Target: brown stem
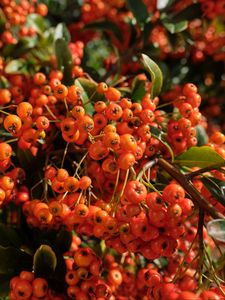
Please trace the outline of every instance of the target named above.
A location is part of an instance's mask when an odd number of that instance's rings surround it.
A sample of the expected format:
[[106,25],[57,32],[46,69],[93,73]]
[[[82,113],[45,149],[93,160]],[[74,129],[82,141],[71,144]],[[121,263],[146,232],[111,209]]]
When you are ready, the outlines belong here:
[[213,170],[215,170],[224,166],[224,163],[219,163],[221,164],[216,164],[208,166],[204,168],[202,168],[198,170],[197,170],[185,175],[188,181],[189,180],[190,180],[197,176]]
[[191,197],[193,202],[214,218],[217,219],[225,219],[224,215],[217,211],[214,207],[214,206],[209,203],[199,192],[193,185],[191,181],[186,178],[180,171],[168,162],[162,158],[159,158],[158,163],[159,167],[160,166],[178,182],[186,191],[190,196]]

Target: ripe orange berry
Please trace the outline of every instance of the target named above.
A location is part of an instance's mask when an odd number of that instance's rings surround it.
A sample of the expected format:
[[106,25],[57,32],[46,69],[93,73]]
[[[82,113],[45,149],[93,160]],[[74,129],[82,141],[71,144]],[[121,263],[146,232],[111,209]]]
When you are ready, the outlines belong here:
[[2,142],[1,144],[0,142],[0,161],[6,160],[7,159],[11,157],[12,153],[12,147],[8,144],[6,142]]
[[4,128],[9,132],[13,134],[15,134],[21,129],[22,125],[21,119],[16,115],[11,114],[11,115],[6,116],[6,118],[4,120]]
[[109,87],[107,90],[107,91],[104,92],[105,97],[110,101],[118,101],[120,99],[121,95],[120,91],[117,89],[113,87]]

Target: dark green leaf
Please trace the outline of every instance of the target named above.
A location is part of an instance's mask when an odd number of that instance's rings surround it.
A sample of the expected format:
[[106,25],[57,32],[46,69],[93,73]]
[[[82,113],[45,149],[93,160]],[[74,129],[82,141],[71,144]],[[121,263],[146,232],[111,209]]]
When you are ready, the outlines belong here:
[[5,76],[1,75],[0,78],[0,88],[8,88],[10,85],[8,80]]
[[140,27],[143,27],[143,24],[146,23],[147,19],[149,18],[149,14],[147,8],[147,7],[142,0],[127,0],[127,3],[129,8],[133,14],[138,24],[142,26]]
[[84,30],[86,29],[90,29],[104,31],[108,31],[112,32],[119,41],[123,41],[123,38],[121,30],[114,22],[108,21],[98,21],[90,23],[86,25],[85,24]]
[[143,80],[141,80],[136,77],[133,82],[132,85],[132,91],[131,98],[133,102],[138,102],[143,98],[146,93],[145,86],[145,81]]
[[25,74],[27,73],[26,66],[26,60],[21,58],[19,59],[12,60],[6,65],[5,70],[5,72],[8,74],[14,74],[18,73],[22,74],[21,73]]
[[4,13],[2,9],[0,7],[0,33],[4,30],[5,26],[6,18]]
[[160,68],[159,67],[151,58],[144,54],[142,54],[142,61],[144,65],[145,70],[150,74],[152,82],[151,93],[151,97],[154,98],[154,97],[158,96],[161,90],[163,82],[163,76]]
[[206,188],[211,192],[215,199],[217,199],[224,207],[225,205],[225,182],[216,178],[210,177],[205,177],[201,179]]
[[177,33],[184,31],[187,27],[188,26],[188,22],[185,20],[184,20],[177,23],[172,23],[168,21],[164,21],[163,24],[168,31],[172,34]]
[[94,102],[93,98],[94,98],[96,91],[96,84],[93,82],[87,79],[81,78],[79,78],[75,80],[75,85],[80,88],[81,94],[81,98],[83,102],[85,105],[85,109],[88,114],[92,115],[94,111],[94,108],[92,102],[88,103],[92,97],[93,102]]
[[0,246],[6,247],[11,246],[18,247],[18,248],[20,247],[22,243],[21,239],[17,233],[15,229],[12,228],[7,226],[4,224],[0,224]]
[[17,248],[11,247],[4,247],[0,246],[0,273],[15,275],[17,274],[22,270],[31,270],[32,268],[32,257],[25,252]]
[[[211,236],[216,240],[224,243],[225,241],[225,220],[221,219],[214,219],[216,220],[209,221],[207,225],[207,230],[209,235]],[[224,257],[223,258],[224,260]]]
[[31,170],[29,169],[33,168],[35,161],[36,160],[29,149],[25,150],[25,151],[18,147],[16,155],[19,161],[21,167],[22,167],[26,170]]
[[176,158],[175,163],[176,163],[183,166],[194,167],[199,167],[201,168],[216,164],[225,164],[225,160],[215,151],[210,147],[206,146],[203,146],[199,147],[192,147],[188,149],[188,150],[177,157]]
[[199,3],[195,3],[195,4],[187,6],[188,7],[183,10],[182,10],[174,15],[174,13],[171,17],[171,19],[175,22],[177,22],[185,20],[192,20],[201,16],[202,15],[201,4]]
[[72,56],[69,48],[68,47],[67,43],[64,39],[60,38],[55,41],[55,52],[57,60],[58,68],[58,69],[62,71],[64,75],[63,79],[65,84],[72,84],[72,66],[73,68]]
[[72,240],[72,233],[71,231],[63,230],[59,230],[61,231],[57,232],[55,243],[56,247],[63,253],[67,252],[70,248]]
[[197,146],[198,144],[198,146],[202,146],[206,144],[207,144],[208,140],[208,136],[205,130],[201,125],[197,125],[196,128],[196,133],[198,134],[196,134],[198,142]]
[[51,247],[47,245],[41,245],[37,250],[34,255],[33,262],[33,268],[36,276],[39,277],[39,276],[42,277],[47,278],[55,271],[57,263],[57,259],[55,254]]
[[56,40],[60,38],[64,39],[67,43],[69,43],[71,38],[70,35],[70,34],[65,24],[63,23],[59,23],[56,27],[55,29],[54,40]]
[[157,139],[163,144],[165,145],[169,152],[171,156],[172,162],[174,159],[174,154],[172,149],[168,143],[166,139],[165,133],[163,133],[163,131],[155,127],[151,126],[150,129],[152,136]]
[[45,26],[46,28],[44,18],[42,17],[38,14],[28,14],[26,21],[26,23],[27,27],[31,27],[35,29],[39,34],[43,33],[45,30]]

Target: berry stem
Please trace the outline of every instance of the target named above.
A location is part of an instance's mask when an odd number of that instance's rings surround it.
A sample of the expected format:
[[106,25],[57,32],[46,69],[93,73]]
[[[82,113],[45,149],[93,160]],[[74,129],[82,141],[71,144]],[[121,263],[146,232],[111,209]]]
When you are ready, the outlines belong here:
[[198,170],[191,172],[185,175],[185,176],[187,180],[191,180],[195,177],[199,175],[203,175],[201,174],[214,170],[218,169],[224,166],[224,163],[219,163],[221,164],[214,164],[210,166],[208,166],[204,168],[202,168]]
[[169,163],[169,162],[162,158],[159,158],[158,163],[160,167],[161,167],[179,183],[186,191],[191,197],[195,205],[199,206],[200,207],[206,211],[209,215],[216,219],[225,219],[224,215],[217,211],[214,207],[214,206],[209,203],[198,191],[193,185],[191,181],[187,179],[185,175],[184,175],[175,167]]

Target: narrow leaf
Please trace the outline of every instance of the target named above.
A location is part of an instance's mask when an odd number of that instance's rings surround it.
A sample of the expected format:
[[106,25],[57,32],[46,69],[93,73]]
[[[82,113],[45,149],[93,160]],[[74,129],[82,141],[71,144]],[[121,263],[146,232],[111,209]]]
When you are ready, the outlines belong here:
[[155,138],[159,140],[161,143],[165,145],[169,152],[171,156],[172,161],[174,161],[174,154],[172,149],[166,140],[165,133],[164,133],[159,129],[155,127],[151,126],[150,127],[151,135]]
[[154,98],[154,97],[158,96],[161,90],[163,82],[163,76],[160,68],[159,67],[151,58],[144,54],[142,54],[142,61],[144,65],[145,70],[150,74],[152,82],[151,93],[151,97]]
[[216,240],[224,243],[225,241],[225,220],[221,219],[214,219],[216,220],[209,221],[207,225],[207,230],[209,235],[211,236]]
[[85,24],[84,30],[87,29],[91,29],[103,31],[108,31],[112,32],[119,41],[123,41],[123,38],[122,33],[120,29],[114,22],[108,21],[97,21],[95,22],[90,23],[86,25]]
[[188,26],[188,22],[186,20],[182,20],[184,21],[181,21],[177,23],[172,23],[167,21],[163,22],[163,24],[168,31],[172,34],[177,33],[184,31],[187,27]]
[[133,82],[132,85],[132,93],[131,95],[132,101],[137,102],[141,100],[144,96],[146,94],[145,85],[145,81],[143,80],[141,80],[136,77]]
[[83,104],[84,102],[86,112],[91,115],[93,114],[94,110],[94,108],[91,102],[89,102],[91,98],[93,99],[94,94],[95,96],[96,88],[96,84],[91,81],[86,79],[79,78],[75,80],[75,85],[80,88],[81,93],[81,97]]
[[56,27],[55,29],[54,38],[55,41],[60,38],[64,39],[67,43],[69,43],[71,38],[70,35],[70,34],[65,24],[63,23],[59,23]]
[[201,125],[197,125],[196,128],[196,135],[198,142],[197,146],[198,144],[198,146],[202,146],[208,143],[208,136],[205,130]]
[[65,84],[72,84],[72,67],[73,65],[72,60],[72,56],[67,44],[67,42],[62,38],[60,38],[55,41],[55,51],[58,67],[58,69],[62,71],[64,75],[63,79]]
[[33,264],[33,268],[36,276],[41,277],[47,278],[48,277],[55,271],[57,263],[57,259],[55,254],[51,247],[47,245],[41,245],[37,250],[34,255]]
[[45,30],[45,26],[46,28],[44,18],[42,17],[38,14],[28,14],[26,21],[26,25],[29,27],[31,27],[35,29],[39,34],[43,33]]
[[25,67],[26,62],[25,59],[21,59],[23,58],[19,59],[12,60],[6,65],[5,69],[5,73],[9,74],[24,73]]
[[215,151],[211,148],[207,146],[203,146],[199,147],[192,147],[188,149],[188,150],[177,157],[176,158],[175,163],[176,163],[183,166],[194,167],[199,167],[201,168],[216,164],[221,164],[221,165],[225,164],[225,160]]
[[147,7],[142,0],[127,0],[127,3],[129,8],[133,14],[138,24],[142,26],[140,27],[143,27],[143,24],[146,23],[147,19],[149,18],[149,14],[147,8]]
[[225,182],[216,178],[210,177],[205,177],[201,179],[206,188],[211,192],[214,198],[224,206],[225,206]]

